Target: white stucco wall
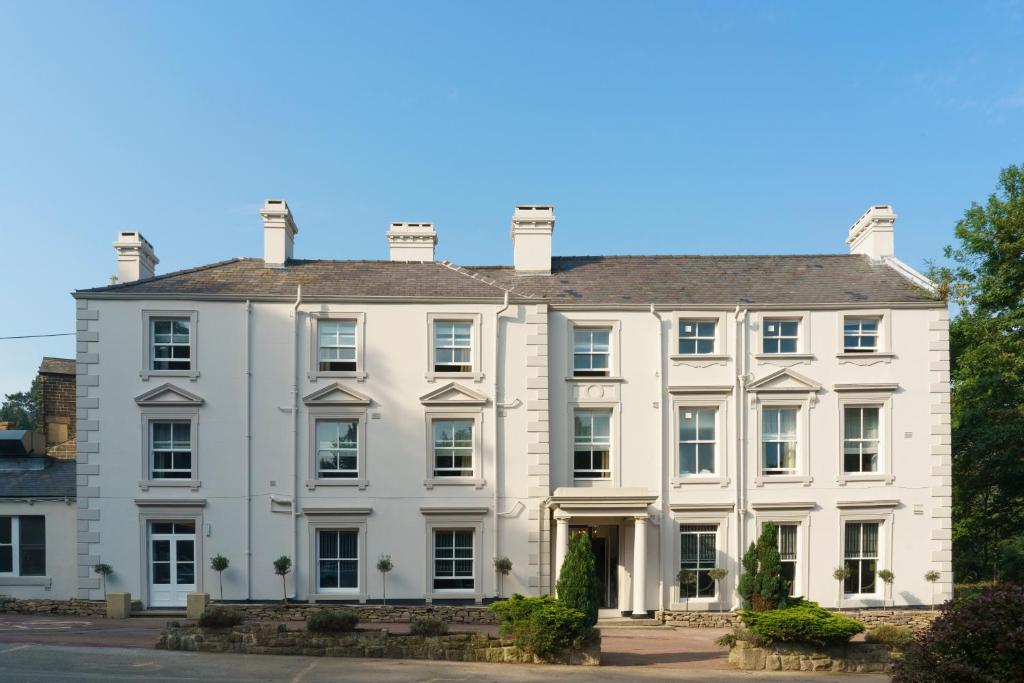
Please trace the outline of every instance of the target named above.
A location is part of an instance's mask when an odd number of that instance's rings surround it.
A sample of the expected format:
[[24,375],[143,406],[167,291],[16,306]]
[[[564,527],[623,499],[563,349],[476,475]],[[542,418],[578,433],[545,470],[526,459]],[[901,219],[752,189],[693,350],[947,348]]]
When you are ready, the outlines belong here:
[[0,517],[41,516],[45,517],[46,572],[44,576],[26,576],[12,577],[0,576],[0,594],[22,599],[65,598],[74,595],[77,588],[77,568],[75,559],[76,539],[76,513],[74,501],[36,500],[0,500]]

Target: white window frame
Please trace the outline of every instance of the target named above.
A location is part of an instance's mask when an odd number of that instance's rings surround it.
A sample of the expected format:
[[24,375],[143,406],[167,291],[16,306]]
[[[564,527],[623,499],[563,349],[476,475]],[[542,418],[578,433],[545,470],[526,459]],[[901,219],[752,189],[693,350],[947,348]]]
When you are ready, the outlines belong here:
[[[192,431],[193,425],[191,419],[185,419],[153,418],[148,421],[149,461],[149,478],[153,480],[165,481],[190,480],[195,478],[195,467],[194,463],[195,453],[193,445],[194,441]],[[170,425],[171,449],[159,449],[174,452],[182,452],[186,450],[173,448],[176,426],[188,425],[189,439],[187,451],[189,455],[189,466],[188,470],[170,468],[163,470],[169,472],[183,472],[189,475],[184,477],[157,477],[156,456],[158,450],[155,446],[155,438],[156,426],[162,424]]]
[[[476,554],[475,530],[471,528],[459,527],[444,528],[436,527],[432,530],[431,538],[433,571],[431,591],[437,593],[476,591],[476,569],[479,558]],[[468,558],[456,557],[455,549],[460,548],[467,549],[467,546],[459,546],[455,545],[457,534],[470,534],[470,542],[468,549],[471,554],[468,559],[471,565],[468,575],[455,574],[455,564],[458,560],[464,561]],[[445,579],[458,580],[471,580],[473,584],[472,588],[441,588],[436,585],[436,581]],[[452,543],[452,553],[450,557],[446,555],[439,555],[439,547],[438,540],[441,535],[451,537]],[[452,563],[452,575],[438,575],[436,565],[439,561]]]
[[[803,454],[799,438],[801,417],[799,405],[762,405],[760,411],[760,428],[759,432],[760,452],[760,472],[762,477],[789,476],[799,475],[800,469],[800,464]],[[779,444],[794,443],[794,465],[791,472],[788,467],[783,471],[769,473],[767,463],[767,447],[768,443]],[[765,439],[766,419],[764,415],[768,412],[772,412],[780,416],[775,421],[780,428],[774,432],[777,438],[772,440]],[[784,411],[793,413],[795,422],[791,436],[781,431],[781,413]],[[777,466],[777,471],[785,469]]]
[[[787,318],[783,317],[775,318],[764,317],[763,322],[760,353],[768,355],[791,355],[800,352],[802,347],[800,330],[802,322],[800,319]],[[781,329],[777,330],[775,326],[788,325],[796,324],[796,333],[792,335],[783,335]],[[770,340],[778,344],[779,350],[771,351],[764,348]],[[793,341],[793,351],[782,351],[782,344],[789,341]]]
[[[425,376],[428,381],[432,382],[438,379],[451,378],[471,379],[476,382],[484,380],[481,349],[483,337],[482,315],[478,313],[432,313],[427,313],[427,371]],[[435,324],[440,323],[450,323],[470,323],[470,355],[472,366],[470,371],[464,372],[443,372],[435,370]]]
[[[675,366],[708,367],[715,365],[726,365],[730,359],[728,343],[729,311],[704,311],[674,311],[671,318],[672,327],[669,336],[669,358]],[[686,322],[710,322],[715,324],[714,351],[708,354],[679,354],[680,324]]]
[[[680,551],[676,556],[677,561],[675,569],[677,574],[683,569],[681,554],[683,533],[697,536],[697,545],[698,557],[696,562],[697,567],[694,571],[705,571],[718,567],[718,559],[721,552],[718,547],[719,525],[711,523],[704,524],[686,523],[677,523],[676,530]],[[701,567],[700,556],[700,536],[714,536],[715,542],[715,558],[710,567]],[[718,590],[717,582],[714,583],[714,594],[702,596],[696,595],[688,598],[683,596],[681,587],[676,580],[676,589],[679,593],[682,600],[718,600]],[[687,528],[702,527],[700,531],[683,531]],[[699,584],[695,591],[699,593]]]
[[[174,406],[172,401],[168,401],[166,406],[150,404],[141,410],[141,462],[142,466],[139,486],[143,491],[152,488],[188,488],[194,491],[200,489],[201,481],[199,477],[201,450],[199,411],[198,406]],[[155,422],[189,422],[191,442],[191,476],[187,478],[152,478],[152,430],[151,424]]]
[[[734,504],[677,503],[669,505],[674,526],[672,534],[672,555],[663,560],[663,564],[671,579],[666,582],[669,586],[669,609],[673,611],[710,611],[730,608],[737,566],[728,553],[730,538],[730,520],[734,512]],[[725,578],[718,582],[716,596],[712,598],[684,598],[675,579],[680,568],[681,548],[681,536],[679,527],[683,525],[717,525],[716,552],[717,557],[715,566],[727,569],[729,573]]]
[[[309,369],[307,373],[307,378],[314,383],[320,379],[343,378],[353,378],[360,382],[364,381],[367,375],[365,367],[365,347],[366,314],[362,312],[327,311],[328,312],[312,312],[308,314],[307,332],[309,339]],[[355,370],[337,371],[321,370],[319,356],[319,327],[321,322],[354,322],[356,326],[355,333]]]
[[[321,487],[354,486],[361,490],[365,489],[368,485],[366,461],[366,424],[367,410],[359,407],[308,406],[308,463],[306,488],[312,490]],[[317,423],[322,421],[355,421],[357,425],[357,471],[355,477],[319,477]]]
[[[787,484],[796,483],[808,486],[813,480],[811,473],[811,463],[808,454],[810,439],[810,409],[815,403],[813,392],[800,392],[783,395],[753,394],[751,403],[754,410],[753,426],[755,430],[756,438],[750,439],[752,446],[755,477],[755,485],[759,487],[768,484]],[[763,412],[765,408],[797,408],[797,472],[792,474],[765,475],[763,470],[764,458],[762,443],[763,433]]]
[[[570,372],[574,378],[599,380],[612,376],[613,361],[614,331],[613,327],[573,324],[570,342],[572,346]],[[595,333],[593,332],[605,332],[608,337],[607,350],[603,353],[594,351],[592,335],[590,341],[590,350],[586,352],[577,352],[575,338],[579,332]],[[575,366],[575,359],[577,355],[589,356],[592,361],[595,356],[604,356],[607,362],[604,369],[580,369],[579,372],[595,372],[604,374],[577,374],[578,370]]]
[[[784,367],[790,367],[801,364],[808,364],[815,358],[811,352],[811,315],[809,311],[769,311],[759,311],[756,315],[756,322],[758,329],[753,355],[755,359],[762,363]],[[798,326],[796,352],[790,353],[764,353],[764,345],[767,326],[774,321],[797,322]]]
[[[879,524],[878,555],[876,562],[876,570],[891,568],[891,558],[893,558],[893,535],[894,509],[899,503],[894,500],[863,500],[859,501],[840,501],[836,503],[840,513],[839,518],[837,553],[837,566],[845,566],[845,527],[848,522],[874,522]],[[844,589],[839,606],[845,608],[884,606],[891,598],[891,585],[876,578],[876,592],[872,594],[847,594]],[[833,594],[837,587],[833,584]]]
[[[368,571],[369,557],[367,553],[367,518],[371,513],[370,508],[303,508],[303,515],[307,520],[307,547],[308,565],[306,586],[308,599],[319,602],[337,600],[366,602],[368,594]],[[358,535],[357,546],[359,556],[357,589],[319,589],[318,534],[320,530],[329,531],[356,531]],[[300,579],[296,577],[296,586],[300,586]]]
[[[429,407],[425,412],[425,452],[426,470],[424,484],[428,490],[438,486],[472,486],[481,490],[486,484],[483,467],[483,410],[464,406],[448,408],[440,406]],[[435,476],[434,468],[435,464],[433,426],[434,421],[451,421],[471,421],[473,425],[473,451],[472,455],[473,471],[472,476]]]
[[[570,465],[572,476],[572,481],[577,484],[581,483],[585,485],[594,482],[611,482],[616,469],[614,464],[616,436],[615,431],[615,412],[613,408],[605,407],[596,407],[588,405],[576,405],[573,409],[570,429],[572,442],[572,446],[570,450]],[[575,430],[576,414],[580,412],[597,413],[605,413],[608,417],[609,434],[608,439],[608,471],[607,476],[599,477],[577,477],[577,470],[575,466],[575,448],[577,444]],[[590,445],[604,445],[591,440]],[[598,472],[603,470],[590,469],[585,471]]]
[[[200,375],[198,368],[199,359],[198,346],[198,312],[194,310],[153,310],[142,310],[142,368],[139,373],[141,379],[148,382],[150,378],[173,377],[186,377],[195,382]],[[153,369],[154,358],[153,354],[152,325],[155,320],[184,319],[189,320],[190,336],[189,344],[190,350],[190,365],[189,369],[165,370],[159,370]]]
[[[732,386],[724,386],[713,392],[709,389],[697,393],[695,388],[669,388],[672,398],[673,419],[672,417],[673,468],[670,480],[673,487],[677,488],[689,485],[716,484],[726,488],[730,482],[729,465],[730,461],[729,434],[729,406]],[[715,411],[715,474],[680,475],[680,412],[688,408],[701,410],[710,409]]]
[[792,592],[796,596],[806,596],[810,583],[809,571],[811,519],[810,512],[817,504],[813,502],[762,502],[751,503],[755,514],[754,539],[760,534],[763,524],[768,523],[776,525],[790,525],[797,526],[797,554],[795,575],[796,581]]
[[[487,513],[487,508],[467,509],[461,510],[457,508],[430,508],[422,507],[421,511],[425,520],[425,590],[424,597],[426,601],[454,599],[472,599],[478,603],[482,601],[484,593],[483,579],[484,549],[484,520]],[[473,531],[474,555],[474,589],[434,589],[434,530],[469,530]]]
[[[314,581],[318,593],[353,594],[359,595],[360,587],[360,568],[366,560],[359,551],[360,542],[359,529],[355,528],[319,528],[314,535],[316,559],[310,570],[315,574]],[[356,583],[355,587],[326,587],[321,585],[319,569],[321,561],[343,562],[355,562],[355,571]],[[322,553],[321,534],[355,534],[355,557],[346,557],[324,558]]]
[[[592,382],[596,383],[612,381],[621,381],[621,321],[609,319],[568,319],[567,324],[567,367],[566,380],[573,382]],[[608,374],[604,376],[575,376],[574,359],[575,355],[574,350],[575,333],[577,329],[605,329],[609,331],[609,355]]]
[[[869,385],[837,385],[833,388],[837,392],[838,445],[837,474],[836,481],[841,486],[859,482],[892,484],[894,481],[892,431],[892,391],[874,389]],[[846,472],[844,468],[845,420],[845,411],[846,407],[870,407],[879,409],[879,444],[878,467],[876,472],[860,473]]]
[[[840,365],[847,364],[865,366],[880,364],[889,364],[896,357],[892,350],[892,312],[888,309],[851,309],[838,312],[836,316],[836,356]],[[855,319],[878,319],[878,330],[875,350],[870,352],[848,352],[845,347],[845,323],[848,318]]]

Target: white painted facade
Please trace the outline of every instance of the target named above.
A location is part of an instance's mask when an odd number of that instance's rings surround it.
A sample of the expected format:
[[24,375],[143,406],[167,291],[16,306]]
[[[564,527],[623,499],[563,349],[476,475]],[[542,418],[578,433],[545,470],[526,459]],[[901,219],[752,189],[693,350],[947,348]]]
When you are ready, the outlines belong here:
[[[713,609],[734,607],[739,558],[763,521],[796,524],[796,593],[830,606],[913,605],[931,600],[924,572],[938,569],[937,599],[951,592],[948,312],[942,302],[845,306],[653,306],[641,303],[581,307],[499,292],[490,300],[354,299],[247,297],[131,294],[131,290],[76,293],[78,318],[79,490],[78,596],[99,598],[99,581],[88,568],[100,560],[116,568],[107,588],[128,591],[150,606],[182,602],[155,580],[156,542],[165,536],[178,551],[194,554],[194,578],[182,588],[218,593],[209,558],[220,553],[232,561],[223,578],[225,599],[280,600],[283,586],[271,563],[282,554],[293,558],[286,593],[299,600],[376,601],[383,595],[376,559],[390,554],[395,568],[387,577],[388,599],[482,601],[498,595],[493,558],[507,555],[514,564],[502,594],[550,592],[572,527],[586,526],[604,548],[606,608],[637,615],[660,609]],[[841,597],[831,571],[844,563],[844,524],[878,524],[877,568],[895,572],[893,586]],[[715,564],[730,571],[711,596],[681,597],[677,582],[682,525],[712,530]],[[609,478],[584,481],[573,476],[574,410],[611,411]],[[345,479],[318,479],[313,452],[317,419],[356,420],[357,472]],[[843,410],[847,406],[877,407],[880,420],[877,473],[843,475]],[[551,207],[518,207],[513,222],[516,268],[524,273],[550,272]],[[680,476],[677,420],[689,411],[715,410],[714,474]],[[797,466],[793,474],[763,476],[761,435],[766,406],[796,409]],[[455,479],[432,473],[432,421],[440,417],[472,423],[472,474]],[[169,420],[190,424],[191,476],[172,480],[152,477],[150,423]],[[192,363],[187,371],[152,371],[150,321],[167,317],[190,321]],[[472,330],[472,371],[437,373],[430,362],[435,321],[468,321]],[[354,370],[319,371],[316,325],[333,320],[355,321],[358,359]],[[593,327],[610,331],[609,377],[573,377],[573,330]],[[435,587],[437,531],[462,531],[456,543],[472,555],[472,577],[456,588]],[[284,203],[265,206],[267,267],[287,268],[297,228]],[[431,224],[392,224],[392,260],[432,260],[436,236]],[[356,575],[355,587],[330,589],[318,586],[318,540],[321,530],[349,533],[330,559]],[[859,316],[879,321],[877,352],[852,354],[843,351],[843,318]],[[678,355],[680,321],[715,321],[713,354]],[[765,327],[779,319],[800,321],[797,352],[762,354]],[[863,217],[851,231],[851,247],[881,261],[892,258],[892,235],[862,234]]]

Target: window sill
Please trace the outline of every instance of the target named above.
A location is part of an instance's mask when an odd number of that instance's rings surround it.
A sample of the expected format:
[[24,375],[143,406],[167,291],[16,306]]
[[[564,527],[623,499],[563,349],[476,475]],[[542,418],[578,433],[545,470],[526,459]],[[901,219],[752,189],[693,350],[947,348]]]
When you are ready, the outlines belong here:
[[731,359],[730,355],[718,354],[673,354],[668,358],[676,365],[684,365],[694,367],[706,367],[714,365],[726,365]]
[[723,477],[711,475],[693,475],[691,476],[673,478],[671,483],[674,488],[679,488],[684,486],[697,485],[716,484],[726,488],[730,483],[729,477]]
[[139,375],[143,381],[149,381],[150,378],[157,378],[186,377],[193,381],[197,381],[200,375],[199,370],[140,370]]
[[885,601],[881,595],[877,594],[844,594],[840,604],[840,608],[864,608],[884,606]]
[[435,590],[425,594],[425,600],[428,602],[435,600],[459,600],[472,599],[477,603],[481,603],[483,598],[483,592],[474,590],[463,590]]
[[142,480],[138,482],[139,488],[144,491],[154,488],[187,488],[193,491],[199,490],[202,481],[194,479],[182,479],[178,480],[158,479],[156,480]]
[[348,479],[325,479],[307,480],[305,483],[307,490],[314,490],[319,487],[358,487],[359,490],[365,490],[368,486],[368,480],[355,478]]
[[858,474],[850,474],[844,473],[839,475],[837,481],[840,486],[844,486],[850,483],[856,483],[860,482],[867,483],[872,483],[883,482],[886,484],[892,484],[894,480],[894,475],[882,473]]
[[437,486],[472,486],[477,489],[481,489],[486,485],[486,481],[481,478],[459,477],[443,478],[428,478],[424,480],[424,486],[429,490]]
[[481,372],[440,372],[428,371],[425,376],[428,382],[433,382],[438,379],[456,379],[471,380],[475,382],[482,382],[485,375]]
[[895,353],[883,352],[853,353],[841,352],[835,355],[840,365],[845,364],[849,364],[861,366],[868,366],[882,363],[889,364],[895,357]]
[[367,373],[361,370],[355,371],[320,371],[307,373],[307,379],[314,383],[321,379],[355,379],[359,382],[363,382],[366,379]]
[[612,485],[612,477],[598,478],[577,478],[574,476],[572,481],[574,487],[608,487]]
[[767,363],[776,362],[786,362],[794,364],[803,363],[808,363],[816,358],[814,355],[809,353],[758,353],[753,356],[758,361]]
[[320,592],[309,595],[309,599],[314,602],[325,602],[340,601],[366,603],[367,595],[361,592],[352,592],[338,591],[336,592]]
[[623,377],[615,376],[570,376],[565,378],[566,383],[567,382],[592,383],[609,382],[621,383],[626,381]]
[[42,587],[49,591],[52,586],[52,578],[48,576],[0,576],[0,586],[11,587]]
[[754,478],[756,486],[763,486],[766,484],[801,484],[808,487],[813,481],[813,477],[801,475],[759,475]]

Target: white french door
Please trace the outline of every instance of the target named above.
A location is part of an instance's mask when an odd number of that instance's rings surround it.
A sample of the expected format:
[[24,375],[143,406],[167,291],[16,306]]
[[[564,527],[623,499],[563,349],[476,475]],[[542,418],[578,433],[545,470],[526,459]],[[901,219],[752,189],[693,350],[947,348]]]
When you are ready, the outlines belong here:
[[196,591],[195,525],[194,521],[178,521],[174,522],[150,522],[149,549],[150,578],[149,605],[155,607],[182,607],[186,605],[188,593]]

